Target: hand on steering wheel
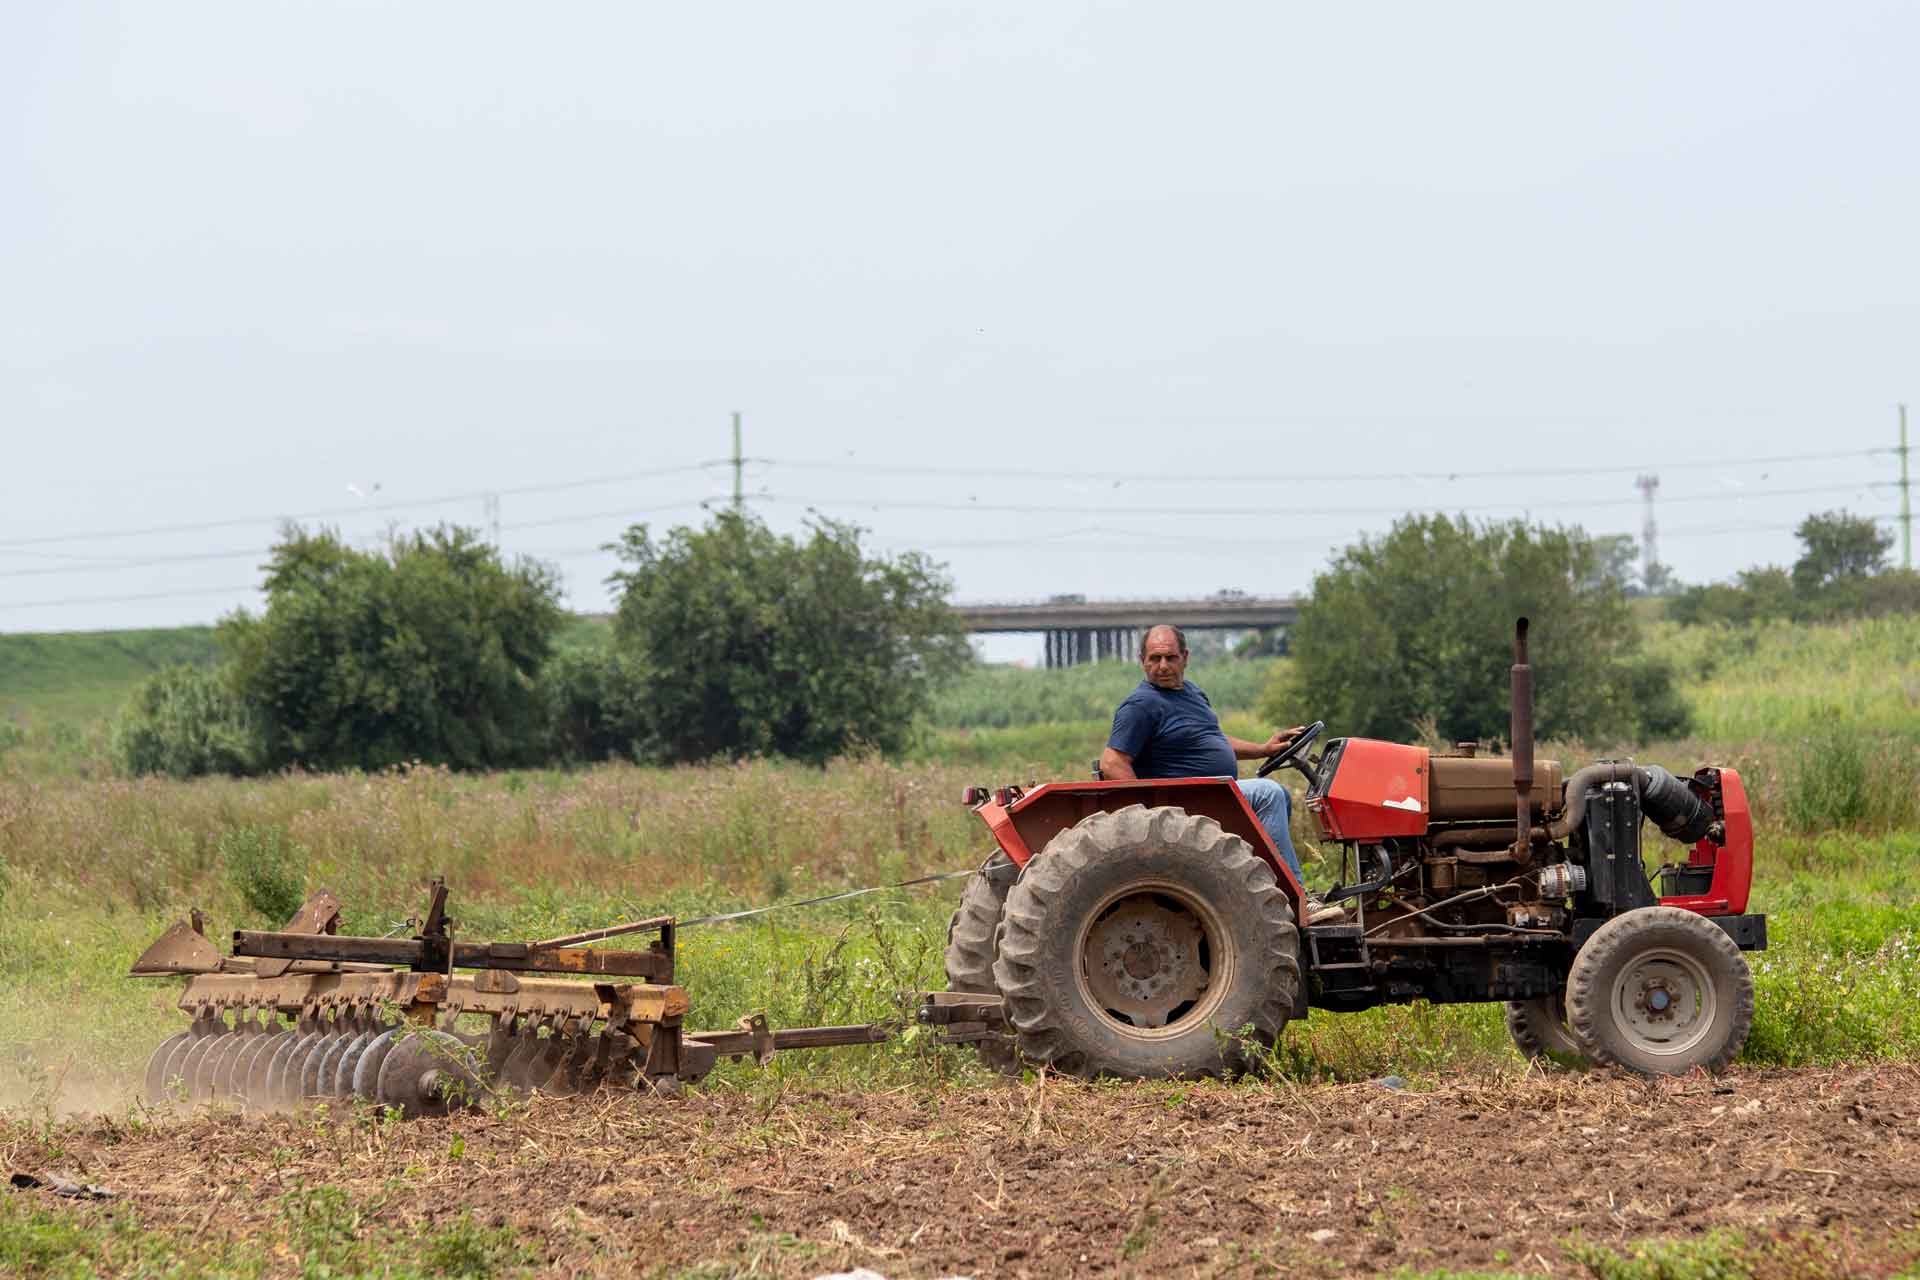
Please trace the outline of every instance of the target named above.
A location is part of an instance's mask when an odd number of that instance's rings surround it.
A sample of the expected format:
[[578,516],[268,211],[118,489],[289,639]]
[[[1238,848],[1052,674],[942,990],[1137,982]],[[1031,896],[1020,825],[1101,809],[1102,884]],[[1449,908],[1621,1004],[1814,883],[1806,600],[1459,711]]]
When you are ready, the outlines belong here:
[[1280,768],[1298,765],[1303,758],[1306,749],[1326,727],[1324,721],[1314,721],[1302,729],[1287,746],[1261,763],[1256,772],[1256,777],[1264,778]]

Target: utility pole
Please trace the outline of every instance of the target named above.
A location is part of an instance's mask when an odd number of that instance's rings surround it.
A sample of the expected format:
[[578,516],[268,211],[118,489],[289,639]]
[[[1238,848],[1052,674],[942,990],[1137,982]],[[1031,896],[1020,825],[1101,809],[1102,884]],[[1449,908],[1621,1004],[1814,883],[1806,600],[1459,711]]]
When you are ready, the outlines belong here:
[[498,494],[490,493],[484,497],[484,512],[489,527],[491,544],[497,553],[500,546],[500,500]]
[[1643,548],[1643,585],[1650,591],[1654,590],[1657,565],[1657,530],[1654,503],[1654,495],[1659,486],[1658,474],[1646,473],[1636,477],[1635,485],[1642,492],[1644,500],[1644,518],[1642,534]]
[[1900,437],[1899,451],[1901,466],[1901,518],[1903,534],[1903,563],[1905,569],[1911,571],[1913,567],[1912,552],[1910,491],[1909,486],[1909,450],[1907,426],[1907,406],[1903,403],[1899,405]]
[[742,414],[735,410],[732,414],[732,438],[733,450],[731,460],[733,471],[733,508],[737,513],[741,510],[743,499],[742,473],[743,469],[741,422]]

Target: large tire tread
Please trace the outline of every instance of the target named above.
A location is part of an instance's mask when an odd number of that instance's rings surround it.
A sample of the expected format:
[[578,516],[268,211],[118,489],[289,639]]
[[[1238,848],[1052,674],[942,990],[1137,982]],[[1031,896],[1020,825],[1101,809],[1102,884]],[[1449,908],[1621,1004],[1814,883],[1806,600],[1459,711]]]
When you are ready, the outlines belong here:
[[[996,848],[978,873],[968,879],[959,904],[949,923],[944,963],[949,991],[998,994],[993,975],[997,939],[1008,880],[997,881],[986,874],[1011,865],[1005,852]],[[1011,1035],[972,1042],[983,1063],[997,1071],[1016,1075],[1022,1066]]]
[[1062,896],[1091,877],[1124,882],[1129,866],[1145,860],[1195,873],[1215,863],[1211,878],[1224,883],[1232,900],[1211,903],[1224,916],[1238,916],[1259,938],[1244,960],[1256,973],[1254,1002],[1234,1022],[1252,1025],[1254,1040],[1271,1047],[1291,1017],[1302,987],[1294,909],[1278,888],[1271,871],[1245,841],[1224,831],[1215,820],[1175,809],[1136,806],[1095,814],[1056,836],[1030,864],[1007,898],[994,973],[1024,1057],[1068,1074],[1127,1078],[1235,1074],[1247,1066],[1239,1025],[1189,1032],[1173,1053],[1141,1051],[1115,1037],[1075,1031],[1075,1018],[1060,1006],[1061,958],[1049,951],[1079,924],[1056,919]]
[[1683,1071],[1701,1067],[1717,1075],[1733,1062],[1750,1033],[1754,1007],[1754,984],[1745,958],[1728,934],[1703,916],[1680,908],[1655,906],[1632,910],[1603,924],[1581,948],[1570,971],[1566,999],[1569,1025],[1597,1064],[1615,1066],[1643,1075],[1664,1073],[1660,1066],[1632,1059],[1629,1049],[1617,1047],[1608,1006],[1614,973],[1638,953],[1655,946],[1692,950],[1720,980],[1716,998],[1728,1004],[1724,1029],[1715,1045],[1699,1060],[1673,1064]]

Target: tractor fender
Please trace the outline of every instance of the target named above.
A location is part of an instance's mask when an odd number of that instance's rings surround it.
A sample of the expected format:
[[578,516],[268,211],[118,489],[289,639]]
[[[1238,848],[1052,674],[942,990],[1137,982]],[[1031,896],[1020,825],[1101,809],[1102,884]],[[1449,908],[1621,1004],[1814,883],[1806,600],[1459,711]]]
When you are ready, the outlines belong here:
[[1304,889],[1281,858],[1232,777],[1111,780],[1049,783],[1030,789],[1004,788],[973,807],[1003,852],[1018,867],[1023,868],[1058,835],[1097,813],[1111,813],[1134,804],[1152,809],[1169,808],[1214,819],[1225,830],[1244,839],[1273,872],[1278,886],[1296,907],[1304,898]]

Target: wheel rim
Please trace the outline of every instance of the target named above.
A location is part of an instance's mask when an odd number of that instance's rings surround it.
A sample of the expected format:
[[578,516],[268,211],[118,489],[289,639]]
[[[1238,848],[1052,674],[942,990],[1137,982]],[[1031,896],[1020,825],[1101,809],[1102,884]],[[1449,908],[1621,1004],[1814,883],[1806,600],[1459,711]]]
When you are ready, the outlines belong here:
[[1109,895],[1091,912],[1078,940],[1077,982],[1084,1001],[1116,1032],[1141,1040],[1162,1040],[1182,1035],[1213,1017],[1232,984],[1235,955],[1218,915],[1185,887],[1168,882],[1134,883]]
[[1698,959],[1681,951],[1665,948],[1644,952],[1623,968],[1612,987],[1610,1003],[1617,1026],[1638,1051],[1663,1057],[1686,1055],[1708,1035],[1716,1020],[1719,1005],[1716,989],[1707,968]]

